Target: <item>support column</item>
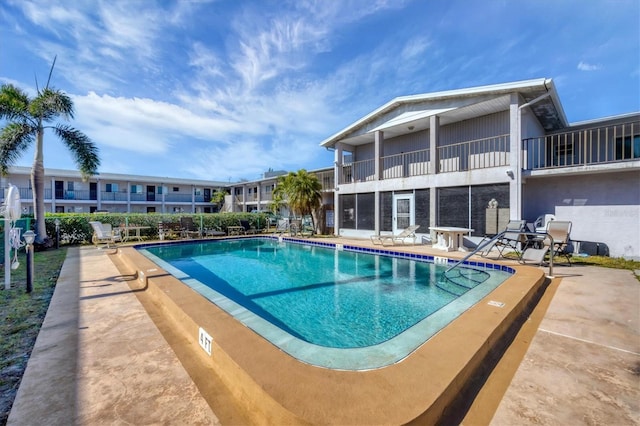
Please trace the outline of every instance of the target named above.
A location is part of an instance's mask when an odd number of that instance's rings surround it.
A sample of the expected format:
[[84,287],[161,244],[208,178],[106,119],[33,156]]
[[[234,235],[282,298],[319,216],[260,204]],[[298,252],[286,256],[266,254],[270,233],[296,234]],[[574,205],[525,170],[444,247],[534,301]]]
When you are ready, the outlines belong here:
[[343,146],[340,142],[335,145],[334,156],[334,180],[335,184],[334,199],[334,235],[339,236],[339,225],[341,222],[341,214],[339,198],[339,189],[342,182],[341,176],[342,171]]
[[435,115],[430,117],[429,149],[430,156],[429,165],[429,174],[435,174],[440,172],[439,167],[438,148],[439,132],[439,116]]
[[52,213],[55,213],[56,211],[56,202],[55,183],[55,178],[51,178],[51,190],[52,198],[51,196]]
[[521,121],[520,96],[517,94],[512,94],[511,97],[509,116],[510,122],[510,152],[509,161],[510,169],[513,173],[508,175],[509,183],[510,213],[510,220],[520,220],[522,216],[522,168],[520,164],[521,148],[521,137],[522,133],[521,126]]
[[131,182],[127,182],[127,213],[130,213],[131,211]]
[[374,147],[375,169],[375,179],[380,181],[383,177],[383,166],[384,146],[384,135],[382,131],[379,130],[375,132],[374,138]]
[[[102,195],[101,186],[101,181],[99,177],[97,180],[96,178],[96,193],[97,191],[96,198],[96,202],[97,206],[95,207],[99,210],[102,210],[101,199],[101,193]],[[55,209],[53,205],[52,212],[55,212]]]

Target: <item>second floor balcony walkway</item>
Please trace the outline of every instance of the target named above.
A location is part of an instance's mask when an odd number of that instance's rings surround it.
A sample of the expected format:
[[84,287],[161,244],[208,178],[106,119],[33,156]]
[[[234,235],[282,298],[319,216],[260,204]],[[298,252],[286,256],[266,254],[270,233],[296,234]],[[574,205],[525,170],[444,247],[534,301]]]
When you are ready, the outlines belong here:
[[[568,131],[534,138],[527,138],[522,141],[520,163],[524,171],[561,168],[633,161],[640,161],[640,123],[636,116],[615,124],[572,129]],[[339,183],[342,184],[402,178],[440,173],[462,172],[493,167],[514,166],[510,164],[510,135],[500,135],[494,137],[468,141],[437,147],[435,159],[431,149],[419,150],[381,157],[381,167],[380,176],[376,179],[375,159],[361,160],[343,164],[339,169]]]

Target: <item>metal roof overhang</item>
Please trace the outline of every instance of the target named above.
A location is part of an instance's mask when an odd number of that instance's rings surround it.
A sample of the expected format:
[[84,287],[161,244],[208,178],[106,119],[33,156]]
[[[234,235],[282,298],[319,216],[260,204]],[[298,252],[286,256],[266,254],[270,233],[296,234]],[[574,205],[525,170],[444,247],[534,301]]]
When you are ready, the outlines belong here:
[[[550,91],[550,96],[531,105],[531,110],[538,118],[543,128],[548,131],[557,130],[567,126],[567,121],[552,80],[543,78],[533,80],[418,95],[407,96],[396,98],[332,136],[322,141],[320,145],[329,148],[340,142],[353,146],[371,143],[377,130],[383,130],[385,139],[429,128],[431,116],[436,115],[440,116],[440,126],[490,113],[508,110],[510,103],[510,94],[518,93],[526,103]],[[405,111],[381,123],[378,120],[401,108],[419,104],[425,104],[425,109],[416,109],[412,111]],[[447,108],[428,108],[426,104],[436,105],[447,104]]]

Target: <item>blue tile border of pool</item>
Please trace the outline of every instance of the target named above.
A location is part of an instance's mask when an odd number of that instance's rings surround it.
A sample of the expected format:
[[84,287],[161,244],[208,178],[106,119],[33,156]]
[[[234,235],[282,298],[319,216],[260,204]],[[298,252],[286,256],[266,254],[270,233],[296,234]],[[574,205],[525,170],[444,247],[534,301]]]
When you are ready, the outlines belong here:
[[[455,319],[504,282],[474,288],[442,308],[391,339],[376,345],[360,348],[339,349],[316,345],[294,337],[202,283],[186,275],[181,271],[149,252],[145,249],[154,246],[191,244],[246,239],[265,239],[375,255],[381,255],[428,262],[433,262],[438,256],[425,255],[362,247],[287,237],[266,236],[230,237],[223,238],[135,244],[136,249],[178,279],[231,315],[280,349],[302,362],[320,367],[341,370],[354,370],[361,371],[379,368],[399,362],[425,343],[449,323],[452,315]],[[507,266],[475,261],[464,265],[496,270],[511,274],[515,273],[515,269]],[[458,261],[442,257],[450,264]],[[215,333],[207,332],[215,338]]]

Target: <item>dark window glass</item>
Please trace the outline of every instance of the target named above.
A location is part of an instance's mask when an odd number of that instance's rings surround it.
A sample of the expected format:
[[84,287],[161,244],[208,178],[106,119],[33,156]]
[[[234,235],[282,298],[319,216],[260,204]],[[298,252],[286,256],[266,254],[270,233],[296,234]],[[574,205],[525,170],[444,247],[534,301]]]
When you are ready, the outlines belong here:
[[364,194],[357,194],[357,229],[362,229],[371,230],[375,229],[375,212],[374,208],[375,198],[375,193],[368,193]]
[[430,190],[428,189],[415,190],[415,224],[420,226],[419,232],[424,233],[429,233],[428,227],[432,225],[430,225]]
[[344,228],[355,229],[355,194],[348,194],[346,195],[340,195],[339,198],[341,212],[340,223],[340,228]]
[[[471,190],[472,208],[471,227],[475,231],[471,234],[477,236],[492,235],[505,229],[509,219],[509,210],[510,206],[509,193],[509,184],[496,184],[492,185],[472,186]],[[497,201],[497,211],[493,212],[495,216],[490,218],[491,224],[487,220],[487,209],[491,200]]]
[[392,231],[393,199],[393,192],[380,192],[380,216],[382,221],[381,226],[381,231]]
[[442,188],[438,189],[438,226],[459,227],[467,228],[469,225],[469,189],[466,187]]

